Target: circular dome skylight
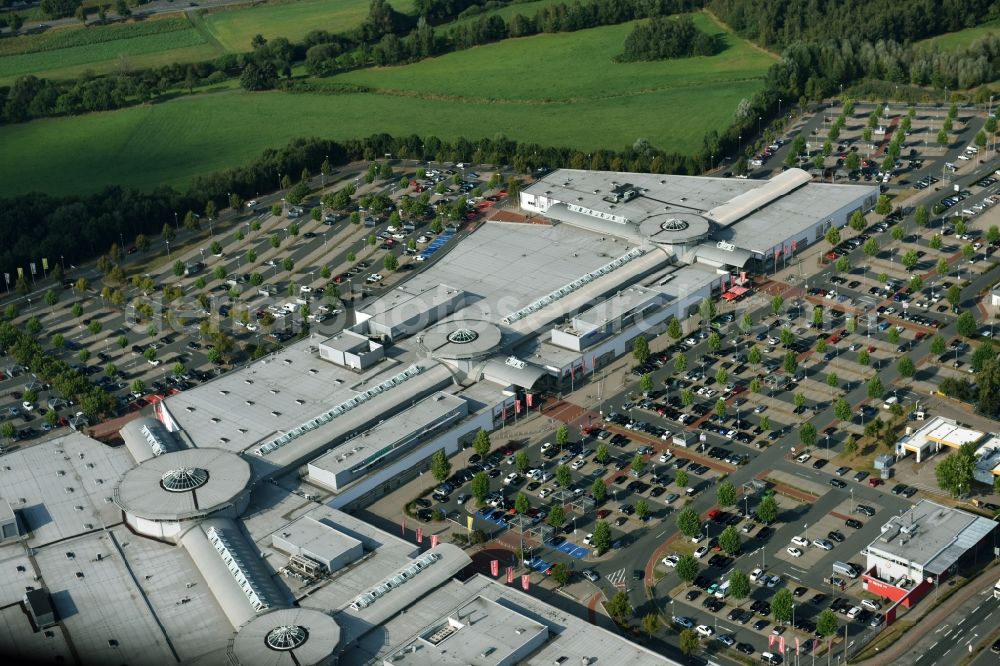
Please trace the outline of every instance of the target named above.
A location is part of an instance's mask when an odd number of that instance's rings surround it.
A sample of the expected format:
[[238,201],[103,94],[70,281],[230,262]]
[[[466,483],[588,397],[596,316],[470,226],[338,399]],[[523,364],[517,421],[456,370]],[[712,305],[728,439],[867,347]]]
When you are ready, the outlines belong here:
[[477,332],[463,327],[462,329],[458,329],[450,333],[447,337],[450,342],[458,344],[466,344],[474,341],[480,336]]
[[689,227],[689,222],[675,218],[670,218],[660,224],[660,228],[665,231],[683,231]]
[[303,627],[295,625],[283,625],[274,628],[266,635],[265,640],[268,647],[274,650],[283,651],[291,650],[299,647],[305,643],[308,638],[308,631]]
[[208,480],[208,472],[202,468],[185,467],[167,471],[161,478],[161,484],[164,489],[173,492],[186,492],[194,490],[204,485]]

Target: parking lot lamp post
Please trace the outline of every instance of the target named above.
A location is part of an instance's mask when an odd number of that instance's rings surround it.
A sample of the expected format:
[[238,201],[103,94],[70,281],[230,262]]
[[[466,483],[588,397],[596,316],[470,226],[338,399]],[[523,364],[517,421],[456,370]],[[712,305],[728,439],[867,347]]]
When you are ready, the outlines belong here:
[[204,254],[205,250],[203,247],[200,251],[202,262],[204,262]]
[[178,213],[175,211],[174,215],[175,217],[175,228],[178,232],[179,230]]
[[854,514],[853,513],[854,509],[854,499],[853,495],[854,491],[852,487],[850,490],[851,503],[850,506],[850,513]]
[[165,240],[167,250],[168,258],[170,257],[170,253],[169,240]]

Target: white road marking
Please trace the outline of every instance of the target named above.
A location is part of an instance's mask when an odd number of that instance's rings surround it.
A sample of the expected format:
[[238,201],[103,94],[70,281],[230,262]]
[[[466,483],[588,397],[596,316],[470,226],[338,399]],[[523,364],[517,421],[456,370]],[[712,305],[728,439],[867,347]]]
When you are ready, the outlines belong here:
[[944,638],[948,638],[955,630],[954,629],[950,629],[944,636]]
[[984,619],[985,620],[987,620],[992,616],[993,612],[989,613]]
[[665,530],[657,534],[655,538],[659,538],[663,536],[666,532],[666,530]]
[[958,622],[958,626],[961,626],[968,618],[966,617],[962,619],[962,620]]
[[981,605],[975,608],[973,612],[975,612],[974,613],[979,611],[981,607]]

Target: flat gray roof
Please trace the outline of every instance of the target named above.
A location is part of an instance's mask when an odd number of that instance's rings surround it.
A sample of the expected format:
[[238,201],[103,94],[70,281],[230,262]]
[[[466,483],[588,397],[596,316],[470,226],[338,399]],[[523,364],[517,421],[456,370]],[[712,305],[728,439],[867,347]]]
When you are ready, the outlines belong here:
[[[923,500],[901,516],[895,516],[887,522],[880,537],[871,542],[868,550],[877,554],[882,553],[917,564],[932,573],[942,573],[991,530],[996,528],[996,522],[964,511],[944,506],[928,500]],[[885,541],[883,537],[891,535],[890,541]],[[907,534],[904,530],[910,530],[912,534]]]
[[11,452],[0,458],[0,495],[12,505],[25,528],[32,532],[26,544],[34,546],[64,539],[84,531],[121,522],[120,508],[112,502],[113,490],[119,478],[134,465],[125,447],[111,447],[76,432],[70,432],[64,436]]
[[[591,664],[627,664],[631,666],[664,666],[678,663],[529,595],[519,589],[478,574],[463,582],[452,579],[410,606],[405,614],[399,614],[386,621],[380,632],[372,632],[341,656],[342,662],[361,663],[370,660],[385,660],[400,649],[477,598],[489,601],[528,622],[545,625],[550,636],[541,648],[518,663],[530,666],[550,666],[557,663],[576,666],[586,657]],[[493,663],[484,660],[460,661],[449,658],[440,660],[438,664]]]
[[581,332],[589,332],[636,310],[653,302],[664,300],[662,292],[654,291],[638,285],[623,288],[588,310],[575,317],[573,321]]
[[467,405],[465,400],[449,393],[438,391],[416,402],[411,406],[379,423],[370,429],[334,448],[310,462],[310,466],[336,473],[357,466],[365,459],[386,447],[421,433],[455,410]]
[[306,549],[331,560],[343,553],[362,544],[359,540],[345,533],[338,530],[333,526],[322,523],[309,515],[305,515],[298,518],[282,527],[274,535],[300,548]]
[[869,196],[877,196],[879,188],[870,186],[809,183],[792,192],[781,197],[759,210],[727,227],[716,231],[716,237],[757,254],[763,254],[804,232],[833,214],[856,201],[862,201]]

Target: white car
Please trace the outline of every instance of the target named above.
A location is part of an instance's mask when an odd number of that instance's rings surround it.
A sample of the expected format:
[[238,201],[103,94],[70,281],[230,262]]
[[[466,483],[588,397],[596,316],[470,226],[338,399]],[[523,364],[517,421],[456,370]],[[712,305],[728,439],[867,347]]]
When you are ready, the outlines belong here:
[[679,561],[679,555],[673,554],[662,558],[661,562],[664,566],[672,568],[676,566]]
[[861,613],[862,609],[860,606],[854,606],[848,611],[847,616],[849,619],[853,619],[857,617]]
[[23,403],[22,401],[22,409],[26,411],[27,412],[33,411],[35,409],[35,405],[32,403],[28,401],[24,401]]
[[552,448],[553,444],[550,442],[544,442],[540,449],[540,453],[544,453]]
[[763,412],[767,409],[767,406],[762,404],[758,404],[754,409],[753,412],[759,414]]
[[505,477],[503,481],[503,485],[509,485],[514,482],[519,478],[519,474],[516,472],[512,472]]
[[402,233],[392,233],[392,238],[395,239],[400,240],[404,240],[406,237],[406,235]]
[[809,546],[809,541],[803,537],[799,536],[795,536],[791,538],[791,543],[797,546],[803,547],[804,548]]
[[160,359],[152,358],[154,359],[148,359],[148,363],[154,367],[160,365],[161,362]]
[[417,243],[423,244],[429,242],[429,238],[425,235],[421,235],[416,239]]
[[539,498],[543,499],[552,493],[552,488],[547,487],[542,489],[541,489],[539,493]]
[[797,462],[802,463],[808,462],[807,461],[811,458],[810,454],[806,453],[803,453],[796,458]]
[[710,637],[714,635],[714,628],[705,624],[696,626],[696,632],[701,636],[706,637]]
[[593,541],[593,533],[588,533],[583,540],[583,545],[588,545],[586,546],[592,545]]
[[667,462],[673,457],[671,453],[667,452],[664,452],[666,453],[661,454],[658,459],[660,463],[665,463]]
[[245,205],[250,208],[255,207],[258,203],[258,201],[254,199],[254,200],[247,201]]
[[763,575],[764,577],[763,569],[757,567],[750,573],[749,578],[751,582],[763,582]]
[[780,577],[776,576],[767,576],[766,579],[765,584],[767,588],[773,588],[777,586],[781,581]]
[[399,229],[393,225],[389,225],[388,227],[387,225],[386,231],[391,234],[399,231]]
[[303,285],[299,287],[300,293],[310,293],[313,291],[311,286],[305,285]]
[[571,468],[575,471],[580,469],[586,464],[586,460],[582,459],[578,459],[572,463]]
[[371,283],[380,282],[383,278],[382,274],[374,273],[366,278],[366,282]]
[[700,559],[706,555],[709,551],[708,546],[700,546],[694,553],[694,557]]
[[799,548],[793,547],[787,547],[786,552],[791,556],[797,558],[802,556],[803,552]]

